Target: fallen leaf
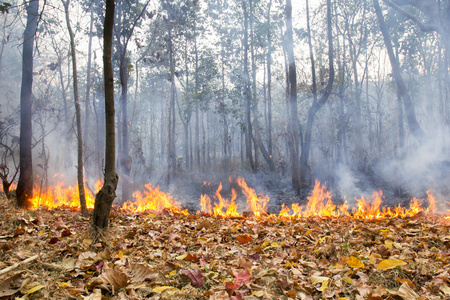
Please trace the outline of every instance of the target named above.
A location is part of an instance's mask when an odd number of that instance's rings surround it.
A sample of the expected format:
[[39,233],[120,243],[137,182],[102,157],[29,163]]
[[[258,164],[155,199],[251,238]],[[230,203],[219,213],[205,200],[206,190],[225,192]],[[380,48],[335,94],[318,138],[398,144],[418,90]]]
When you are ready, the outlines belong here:
[[118,270],[114,269],[108,269],[99,276],[100,279],[106,284],[110,284],[113,288],[113,294],[115,289],[116,290],[126,286],[128,282],[128,277],[122,272]]
[[246,235],[241,235],[237,237],[236,236],[236,240],[240,243],[245,244],[245,243],[249,243],[253,240],[252,239],[250,236]]
[[347,263],[350,267],[359,269],[363,269],[365,267],[363,263],[357,258],[353,256],[352,256],[348,258]]
[[15,283],[16,280],[20,278],[22,273],[18,273],[4,280],[4,281],[0,283],[0,297],[8,297],[13,295],[18,292],[21,288],[19,285],[18,288],[11,288],[11,285]]
[[162,286],[158,287],[154,288],[153,287],[152,292],[157,293],[162,293],[167,290],[172,289],[176,291],[180,291],[176,288],[171,286]]
[[190,270],[184,269],[180,271],[180,273],[187,276],[191,279],[192,283],[192,286],[200,288],[203,287],[203,276],[201,272],[197,267],[196,269],[192,270]]
[[402,266],[407,264],[407,263],[399,259],[397,259],[393,258],[395,259],[390,259],[381,261],[377,266],[377,269],[380,270],[385,270],[392,269],[398,266]]

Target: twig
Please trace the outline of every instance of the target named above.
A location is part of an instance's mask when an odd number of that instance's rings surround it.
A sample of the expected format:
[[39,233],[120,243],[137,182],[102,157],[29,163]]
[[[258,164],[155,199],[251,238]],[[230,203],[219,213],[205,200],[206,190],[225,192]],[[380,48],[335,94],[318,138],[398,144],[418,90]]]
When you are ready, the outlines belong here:
[[24,260],[2,270],[0,270],[0,275],[3,274],[7,273],[12,270],[16,269],[18,267],[23,264],[28,263],[37,259],[41,255],[37,254]]
[[165,276],[159,269],[159,268],[156,267],[156,269],[162,277],[165,283],[165,285],[169,285],[167,280]]

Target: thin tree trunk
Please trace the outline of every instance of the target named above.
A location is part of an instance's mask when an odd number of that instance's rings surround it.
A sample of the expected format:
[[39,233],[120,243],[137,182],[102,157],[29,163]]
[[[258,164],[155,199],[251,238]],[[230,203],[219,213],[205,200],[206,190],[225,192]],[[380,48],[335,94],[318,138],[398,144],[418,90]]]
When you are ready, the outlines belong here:
[[[93,29],[94,19],[94,11],[95,10],[91,9],[89,36],[88,47],[88,54],[87,71],[86,69],[87,75],[86,82],[85,105],[85,111],[84,134],[84,144],[91,146],[90,139],[90,110],[91,112],[90,105],[91,79],[92,52]],[[84,152],[85,156],[84,159],[85,165],[88,165],[88,156]]]
[[317,113],[324,105],[327,101],[332,91],[334,79],[334,73],[333,50],[332,30],[331,13],[331,1],[327,0],[327,28],[329,69],[329,77],[327,85],[324,92],[319,100],[314,99],[313,103],[309,110],[305,131],[305,135],[304,142],[300,159],[300,176],[301,184],[307,184],[307,179],[309,154],[311,145],[312,129],[315,116]]
[[77,140],[77,171],[78,187],[80,204],[81,210],[81,214],[85,216],[87,215],[87,210],[86,203],[84,186],[83,165],[83,144],[81,124],[81,112],[79,100],[78,81],[76,54],[74,35],[70,24],[69,13],[69,8],[70,0],[66,0],[63,4],[65,8],[65,15],[67,28],[69,33],[71,54],[72,60],[73,82],[74,102],[76,114]]
[[250,81],[248,65],[248,57],[249,45],[248,28],[249,18],[247,10],[247,6],[245,2],[243,6],[244,12],[244,37],[243,41],[244,45],[244,56],[243,60],[244,70],[244,87],[245,109],[245,122],[246,126],[245,137],[246,153],[246,157],[249,163],[252,170],[255,171],[255,167],[253,159],[252,148],[252,134],[251,111],[251,104],[252,98],[250,86]]
[[400,65],[398,59],[395,55],[393,49],[391,39],[389,35],[388,29],[383,16],[378,0],[373,0],[374,5],[380,28],[388,54],[392,69],[393,76],[398,88],[400,97],[402,98],[408,124],[410,130],[412,134],[420,144],[424,138],[424,132],[417,121],[414,107],[407,88],[404,82],[401,74]]
[[294,53],[292,19],[292,7],[291,0],[286,0],[286,49],[288,61],[287,75],[287,86],[289,115],[288,128],[288,142],[291,164],[291,176],[293,188],[299,193],[301,186],[300,178],[299,159],[298,161],[299,155],[298,143],[299,135],[298,117],[297,108],[297,86],[296,67]]
[[[114,81],[111,54],[112,50],[112,35],[114,20],[114,9],[115,7],[114,0],[106,0],[106,9],[104,22],[103,47],[104,85],[105,89],[105,113],[106,125],[105,164],[104,184],[100,191],[96,194],[92,223],[94,234],[104,231],[108,228],[109,216],[112,204],[116,196],[116,190],[119,178],[116,172],[115,161],[115,124],[114,119],[115,115],[114,102]],[[98,240],[98,235],[93,237]]]
[[19,207],[26,208],[30,207],[31,203],[30,201],[33,196],[33,181],[32,158],[32,102],[33,66],[33,57],[35,33],[37,28],[37,24],[39,17],[38,11],[39,5],[39,0],[32,0],[26,4],[27,16],[27,23],[24,33],[24,37],[22,59],[22,79],[20,99],[20,154],[20,173],[16,192],[17,196],[17,203]]

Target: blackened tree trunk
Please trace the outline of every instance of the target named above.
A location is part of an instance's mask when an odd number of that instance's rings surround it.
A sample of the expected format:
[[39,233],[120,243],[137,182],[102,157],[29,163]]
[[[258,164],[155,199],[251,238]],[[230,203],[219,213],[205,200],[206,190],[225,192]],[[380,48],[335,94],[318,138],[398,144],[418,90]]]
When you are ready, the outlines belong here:
[[21,118],[20,125],[20,172],[17,189],[17,203],[19,207],[26,208],[30,206],[30,200],[33,195],[33,180],[32,157],[32,95],[33,73],[33,55],[35,34],[39,17],[38,10],[39,4],[39,0],[32,0],[26,4],[27,16],[27,23],[24,33],[24,37],[22,59],[22,79],[20,99],[20,114]]
[[111,55],[112,49],[112,34],[114,19],[114,9],[115,7],[114,0],[106,0],[106,10],[105,14],[103,39],[104,43],[103,50],[104,79],[105,95],[105,108],[106,130],[105,159],[105,166],[104,185],[96,196],[92,222],[92,226],[95,233],[104,231],[108,228],[109,216],[112,204],[116,196],[115,192],[118,184],[118,175],[116,174],[115,159],[115,125],[114,118],[115,114],[114,103],[114,81]]
[[299,132],[297,106],[297,88],[296,67],[294,55],[292,21],[292,7],[291,0],[286,0],[286,49],[288,62],[287,75],[287,92],[289,113],[288,130],[288,142],[291,164],[291,175],[293,188],[299,193],[301,186],[300,182],[299,157],[299,151],[298,147],[299,143]]
[[332,30],[331,13],[331,0],[327,0],[327,28],[329,69],[329,77],[327,85],[323,93],[319,99],[315,98],[312,105],[309,110],[305,132],[304,142],[300,159],[300,175],[301,185],[307,185],[307,177],[309,166],[308,167],[309,154],[311,145],[312,129],[315,116],[317,113],[324,105],[327,101],[332,91],[335,73],[334,71],[333,52]]
[[71,54],[72,60],[73,82],[74,101],[76,116],[77,140],[77,175],[79,195],[81,211],[82,215],[87,215],[87,210],[86,203],[84,186],[83,165],[83,144],[81,124],[81,112],[79,100],[78,82],[77,73],[76,48],[75,48],[74,35],[70,23],[69,12],[69,8],[70,0],[63,2],[65,10],[65,14],[66,22],[69,34]]
[[388,29],[383,16],[380,5],[378,0],[373,0],[375,10],[384,41],[391,65],[392,69],[393,76],[397,86],[399,95],[403,101],[407,121],[411,132],[418,142],[422,141],[424,137],[424,133],[417,120],[414,107],[406,85],[404,82],[401,74],[400,65],[397,57],[395,56],[391,40]]

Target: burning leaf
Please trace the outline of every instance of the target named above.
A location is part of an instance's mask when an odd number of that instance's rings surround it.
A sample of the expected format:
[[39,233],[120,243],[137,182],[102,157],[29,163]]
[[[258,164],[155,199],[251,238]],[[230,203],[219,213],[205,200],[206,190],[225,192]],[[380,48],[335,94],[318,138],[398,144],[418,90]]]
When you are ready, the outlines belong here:
[[201,272],[197,267],[196,269],[192,270],[188,270],[184,269],[180,271],[180,273],[187,276],[191,279],[192,283],[192,286],[200,288],[203,287],[203,276]]
[[253,240],[252,239],[250,236],[246,235],[241,235],[236,238],[236,239],[239,243],[246,244],[244,243],[249,243]]
[[399,259],[397,259],[393,258],[393,259],[384,260],[380,262],[377,266],[377,269],[380,270],[385,270],[392,269],[398,266],[402,266],[407,264],[407,263]]
[[365,267],[363,263],[357,258],[353,256],[352,256],[348,258],[347,263],[350,267],[359,269],[363,269]]

